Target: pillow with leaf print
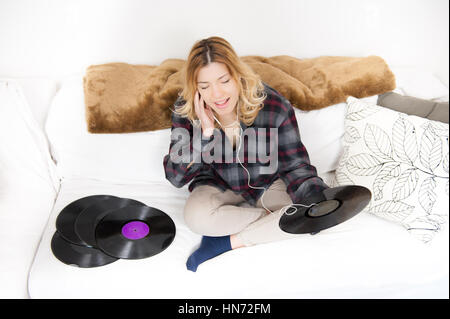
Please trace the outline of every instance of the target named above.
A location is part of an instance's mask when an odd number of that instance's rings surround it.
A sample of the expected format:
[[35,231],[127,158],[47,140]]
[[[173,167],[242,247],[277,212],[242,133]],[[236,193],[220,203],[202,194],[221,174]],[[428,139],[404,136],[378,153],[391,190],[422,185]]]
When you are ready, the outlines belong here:
[[335,177],[337,185],[357,184],[371,189],[372,199],[364,211],[397,223],[405,227],[411,234],[424,242],[430,242],[448,221],[449,171],[449,128],[448,124],[398,112],[370,103],[365,102],[351,96],[347,100],[347,110],[345,120],[345,133],[342,139],[344,150],[339,162]]

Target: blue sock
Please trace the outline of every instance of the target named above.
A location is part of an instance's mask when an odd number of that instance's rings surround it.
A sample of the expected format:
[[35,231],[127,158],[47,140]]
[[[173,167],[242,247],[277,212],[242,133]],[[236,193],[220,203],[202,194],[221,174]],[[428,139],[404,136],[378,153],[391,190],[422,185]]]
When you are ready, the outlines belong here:
[[188,270],[196,272],[198,265],[227,251],[231,250],[230,235],[226,235],[228,236],[216,237],[203,236],[200,246],[188,259],[186,265]]

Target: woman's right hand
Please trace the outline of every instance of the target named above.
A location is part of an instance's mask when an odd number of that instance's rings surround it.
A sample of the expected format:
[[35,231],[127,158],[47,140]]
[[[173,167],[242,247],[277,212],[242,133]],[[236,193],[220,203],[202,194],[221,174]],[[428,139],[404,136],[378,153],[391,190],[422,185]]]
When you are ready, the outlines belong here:
[[197,90],[194,97],[194,105],[196,114],[200,121],[202,126],[202,132],[204,136],[209,137],[213,134],[213,131],[215,127],[214,124],[214,117],[213,112],[209,106],[205,103],[198,90]]

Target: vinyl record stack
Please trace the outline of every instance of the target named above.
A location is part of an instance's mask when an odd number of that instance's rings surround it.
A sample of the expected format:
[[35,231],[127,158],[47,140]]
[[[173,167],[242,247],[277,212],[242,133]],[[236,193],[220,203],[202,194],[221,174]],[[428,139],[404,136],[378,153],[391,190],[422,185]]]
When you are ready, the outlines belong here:
[[153,256],[165,250],[172,242],[175,236],[175,224],[169,216],[160,210],[146,205],[136,200],[107,195],[93,195],[78,199],[65,207],[59,214],[56,221],[56,229],[51,242],[51,248],[55,257],[65,264],[86,268],[95,267],[106,265],[121,259],[140,259]]

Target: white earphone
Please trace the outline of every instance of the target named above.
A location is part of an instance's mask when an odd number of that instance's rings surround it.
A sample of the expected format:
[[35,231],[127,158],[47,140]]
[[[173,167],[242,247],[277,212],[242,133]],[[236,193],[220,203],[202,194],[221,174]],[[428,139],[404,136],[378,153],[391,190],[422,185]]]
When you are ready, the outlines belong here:
[[[264,191],[261,197],[261,203],[264,208],[272,214],[274,213],[264,205],[264,203],[263,198],[267,189],[268,188],[262,187],[257,187],[250,185],[250,174],[248,170],[244,167],[239,158],[239,153],[242,143],[241,137],[243,133],[243,131],[239,121],[239,108],[237,107],[236,121],[233,124],[238,121],[240,130],[239,133],[239,145],[236,152],[236,158],[239,163],[243,169],[247,172],[248,184],[249,187],[255,189],[263,189]],[[294,204],[283,206],[280,210],[280,214],[292,215],[296,212],[296,208],[293,212],[287,214],[287,209],[294,206],[310,207],[316,205],[316,203],[309,205],[298,204]],[[214,118],[223,129],[224,127],[217,118],[213,115]]]

